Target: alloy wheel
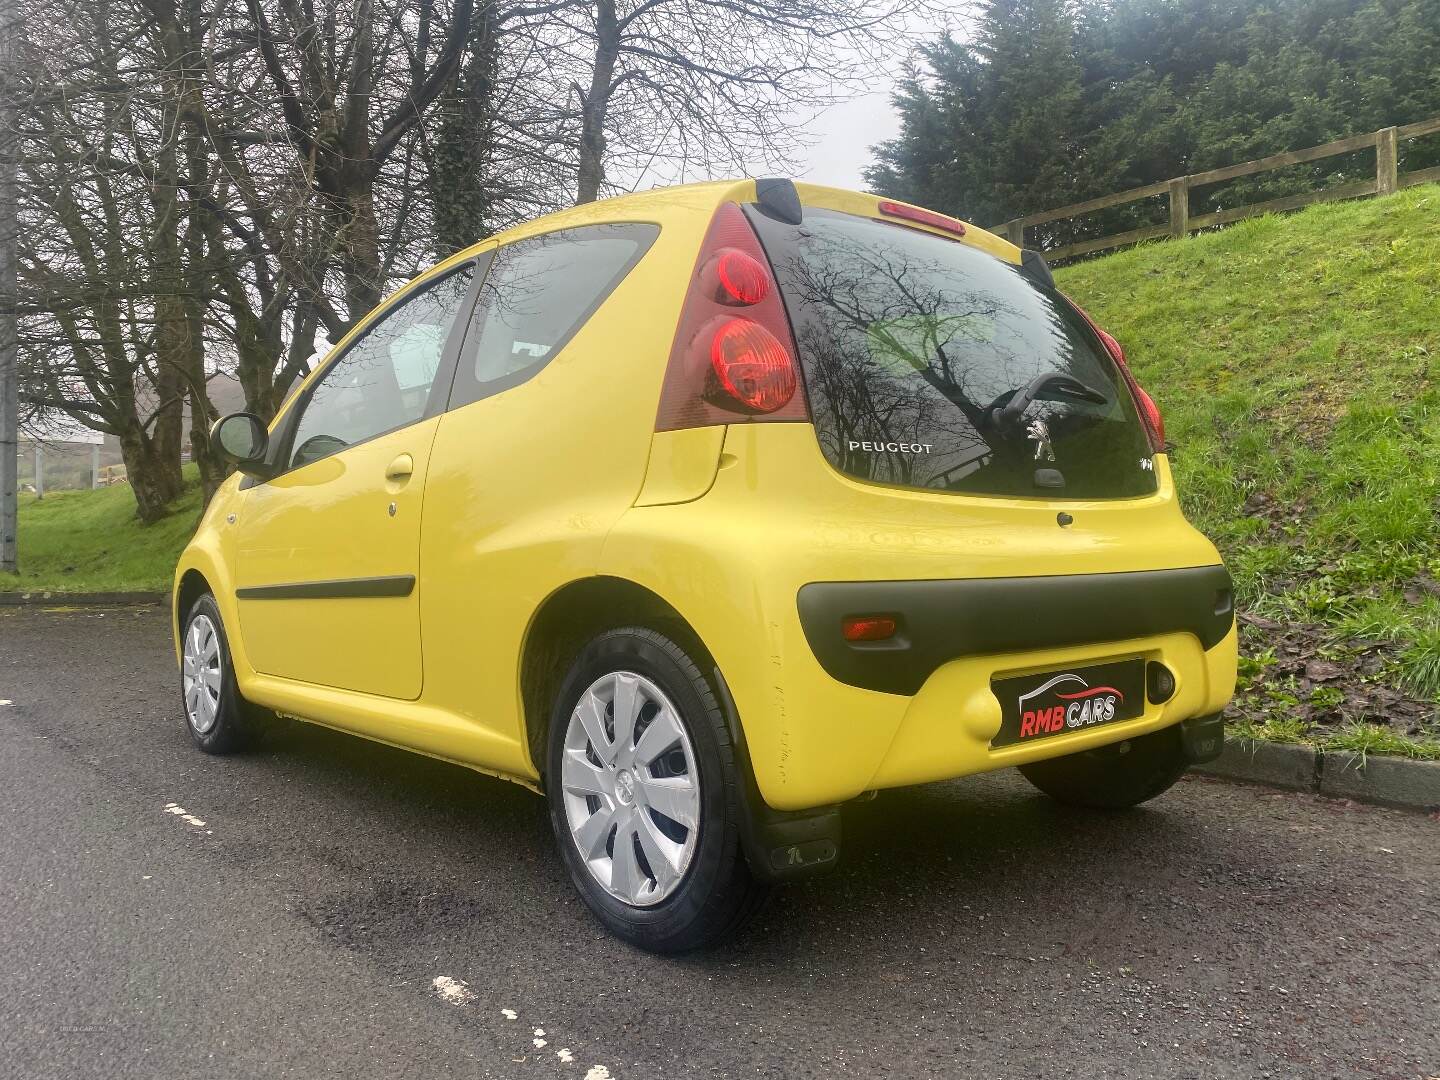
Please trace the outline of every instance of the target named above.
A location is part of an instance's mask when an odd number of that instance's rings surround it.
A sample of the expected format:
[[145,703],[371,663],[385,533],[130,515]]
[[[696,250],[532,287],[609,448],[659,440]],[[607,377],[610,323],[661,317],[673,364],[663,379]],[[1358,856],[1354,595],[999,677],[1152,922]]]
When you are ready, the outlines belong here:
[[197,734],[206,735],[215,724],[218,717],[223,671],[218,630],[209,615],[199,614],[192,619],[185,634],[182,658],[183,693],[188,722]]

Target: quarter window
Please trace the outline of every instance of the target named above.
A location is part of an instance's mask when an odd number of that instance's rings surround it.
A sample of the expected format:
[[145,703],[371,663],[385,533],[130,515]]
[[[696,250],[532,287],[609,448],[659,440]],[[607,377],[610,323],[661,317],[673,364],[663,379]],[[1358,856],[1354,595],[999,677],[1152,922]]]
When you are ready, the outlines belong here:
[[349,446],[416,422],[426,415],[446,340],[473,279],[473,266],[467,266],[406,299],[379,320],[322,375],[305,403],[292,444],[291,467],[298,467],[320,459]]
[[655,225],[626,223],[588,226],[523,239],[500,249],[485,280],[470,325],[451,404],[457,407],[527,381],[557,354],[641,258],[660,231]]

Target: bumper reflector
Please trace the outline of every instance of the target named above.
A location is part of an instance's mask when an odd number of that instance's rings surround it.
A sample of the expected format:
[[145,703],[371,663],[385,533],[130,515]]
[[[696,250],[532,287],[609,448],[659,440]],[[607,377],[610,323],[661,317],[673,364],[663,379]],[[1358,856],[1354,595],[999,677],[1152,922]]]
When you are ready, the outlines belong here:
[[848,616],[842,619],[842,635],[847,642],[861,642],[886,640],[894,636],[897,628],[896,618],[889,616],[865,615],[867,616]]

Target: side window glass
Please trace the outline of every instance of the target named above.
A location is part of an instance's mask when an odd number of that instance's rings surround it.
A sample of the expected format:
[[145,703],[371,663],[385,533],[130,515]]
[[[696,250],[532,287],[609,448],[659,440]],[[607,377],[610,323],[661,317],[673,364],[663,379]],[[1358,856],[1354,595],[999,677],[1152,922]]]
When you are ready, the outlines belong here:
[[456,380],[452,407],[463,405],[526,381],[554,357],[636,264],[659,233],[657,225],[627,223],[587,226],[523,239],[500,249],[481,288]]
[[352,345],[322,376],[304,405],[292,444],[291,467],[304,465],[381,434],[414,423],[425,415],[446,340],[473,278],[473,266],[466,266],[401,302]]

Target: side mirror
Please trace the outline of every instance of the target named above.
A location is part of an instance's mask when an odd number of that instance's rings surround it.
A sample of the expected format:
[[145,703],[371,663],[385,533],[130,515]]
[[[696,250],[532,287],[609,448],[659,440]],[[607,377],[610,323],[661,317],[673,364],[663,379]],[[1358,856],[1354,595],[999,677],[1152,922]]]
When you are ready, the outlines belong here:
[[227,415],[216,421],[210,433],[212,443],[216,446],[222,459],[233,465],[241,472],[253,476],[263,476],[265,461],[268,449],[268,429],[259,417],[251,413],[240,412]]

